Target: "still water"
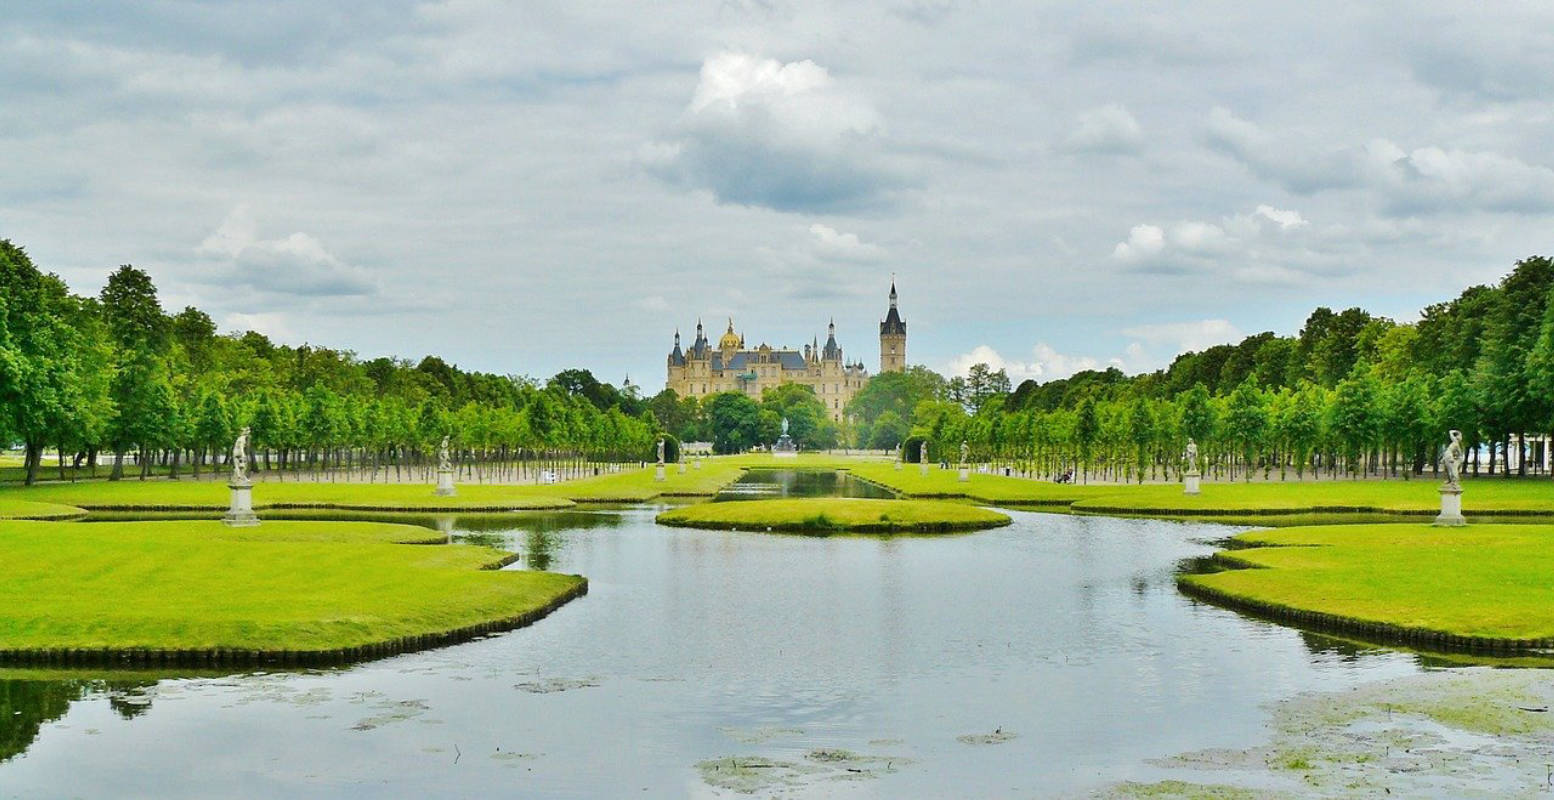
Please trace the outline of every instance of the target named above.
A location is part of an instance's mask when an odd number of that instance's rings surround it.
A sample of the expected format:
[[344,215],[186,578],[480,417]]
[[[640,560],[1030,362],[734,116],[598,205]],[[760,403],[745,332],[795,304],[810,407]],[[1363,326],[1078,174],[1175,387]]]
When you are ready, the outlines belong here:
[[1250,746],[1266,738],[1266,703],[1310,688],[1331,690],[1421,670],[1414,657],[1386,650],[1362,651],[1188,600],[1172,586],[1177,561],[1207,554],[1231,529],[1210,525],[1013,512],[1010,528],[950,537],[819,538],[663,528],[653,524],[653,508],[451,520],[455,534],[505,543],[525,556],[517,567],[587,574],[591,593],[530,628],[451,648],[324,672],[188,677],[66,675],[67,680],[0,672],[0,798],[107,797],[492,797],[663,798],[736,796],[723,771],[743,758],[760,796],[874,798],[1039,797],[1080,792],[1122,779],[1205,778],[1151,767],[1147,760],[1201,748]]
[[715,499],[722,501],[786,498],[841,497],[883,499],[893,499],[896,495],[891,490],[860,479],[845,471],[815,470],[749,470],[737,481],[724,488]]

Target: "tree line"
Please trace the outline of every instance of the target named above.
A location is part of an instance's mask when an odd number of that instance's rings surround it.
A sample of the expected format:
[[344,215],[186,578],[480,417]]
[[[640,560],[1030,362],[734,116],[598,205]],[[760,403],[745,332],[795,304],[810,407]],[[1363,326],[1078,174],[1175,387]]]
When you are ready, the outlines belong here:
[[543,383],[526,377],[463,371],[432,355],[417,362],[391,358],[360,359],[347,350],[277,344],[255,331],[220,335],[208,314],[191,306],[170,315],[162,307],[150,274],[127,264],[113,271],[99,297],[75,296],[58,276],[38,269],[22,247],[0,239],[0,444],[21,443],[27,483],[39,479],[45,449],[57,450],[59,478],[84,466],[95,474],[100,453],[114,456],[109,478],[122,478],[130,454],[142,479],[156,470],[176,476],[224,465],[240,428],[249,427],[257,469],[284,475],[344,468],[365,471],[373,480],[425,475],[443,435],[451,437],[462,471],[477,480],[517,480],[545,470],[585,470],[592,462],[649,460],[661,427],[636,392],[599,382],[585,370],[566,370]]
[[[1472,286],[1450,301],[1430,305],[1415,322],[1399,322],[1358,309],[1316,308],[1293,337],[1266,332],[1177,357],[1167,368],[1131,377],[1112,367],[1045,382],[1027,380],[1012,389],[1006,373],[978,363],[967,376],[948,379],[923,367],[873,376],[846,408],[846,420],[812,442],[888,450],[901,445],[906,459],[917,460],[925,443],[933,461],[956,461],[964,440],[974,460],[998,462],[1026,474],[1140,481],[1178,476],[1187,439],[1196,440],[1206,473],[1226,478],[1384,475],[1405,477],[1436,471],[1447,429],[1461,429],[1475,476],[1542,469],[1527,440],[1554,428],[1554,263],[1545,256],[1522,259],[1495,285]],[[667,390],[648,401],[658,420],[678,436],[711,440],[727,451],[773,440],[772,413],[763,425],[748,422],[769,406],[736,394],[684,399]],[[803,396],[803,387],[782,387],[790,397]]]

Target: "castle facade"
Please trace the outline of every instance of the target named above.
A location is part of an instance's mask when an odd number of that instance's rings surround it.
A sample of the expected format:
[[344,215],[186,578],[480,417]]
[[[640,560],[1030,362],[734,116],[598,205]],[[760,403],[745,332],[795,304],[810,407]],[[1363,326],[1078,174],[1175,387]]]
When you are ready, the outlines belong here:
[[[840,422],[847,405],[870,376],[862,362],[847,362],[837,341],[834,319],[828,327],[828,337],[823,347],[816,340],[801,350],[775,349],[766,344],[747,349],[744,337],[735,332],[732,319],[715,348],[707,339],[700,321],[696,324],[696,338],[688,349],[682,350],[679,332],[675,333],[674,346],[667,359],[667,387],[679,395],[702,398],[719,392],[737,391],[758,399],[766,388],[794,382],[812,387],[834,421]],[[880,324],[880,372],[905,370],[906,356],[906,327],[898,312],[896,288],[892,282],[889,313]]]

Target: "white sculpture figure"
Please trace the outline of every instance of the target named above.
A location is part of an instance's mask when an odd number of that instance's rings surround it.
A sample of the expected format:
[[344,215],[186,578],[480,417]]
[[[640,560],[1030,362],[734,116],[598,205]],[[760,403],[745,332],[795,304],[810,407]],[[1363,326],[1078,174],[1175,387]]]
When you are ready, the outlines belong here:
[[1199,452],[1198,447],[1193,439],[1189,438],[1184,455],[1186,463],[1186,474],[1194,474],[1198,473],[1198,456]]
[[789,419],[783,416],[781,424],[781,433],[785,436],[789,434]]
[[439,471],[452,471],[450,451],[450,438],[445,435],[442,439],[439,447],[438,456],[438,467]]
[[969,454],[969,447],[966,441],[964,439],[960,447],[960,459],[962,464],[967,463]]
[[1461,430],[1449,430],[1449,440],[1443,455],[1443,463],[1446,473],[1444,488],[1460,490],[1460,480],[1461,472],[1465,462],[1465,454],[1462,444],[1462,435]]
[[238,439],[233,444],[231,456],[232,474],[231,482],[235,484],[248,484],[248,444],[250,432],[250,428],[246,426],[241,429]]
[[662,437],[658,439],[656,447],[657,457],[657,463],[662,466],[665,462],[665,441]]

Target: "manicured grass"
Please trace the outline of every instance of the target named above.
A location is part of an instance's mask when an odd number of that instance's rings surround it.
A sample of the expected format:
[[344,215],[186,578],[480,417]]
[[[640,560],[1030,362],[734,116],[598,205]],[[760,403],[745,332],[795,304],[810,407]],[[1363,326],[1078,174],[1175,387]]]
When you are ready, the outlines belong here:
[[62,519],[83,516],[86,512],[82,509],[67,505],[20,499],[13,495],[0,495],[0,519],[37,520]]
[[[741,475],[741,468],[729,462],[708,460],[699,471],[689,466],[682,476],[675,465],[667,465],[664,482],[655,481],[653,466],[553,484],[500,485],[459,483],[455,497],[436,497],[430,484],[341,483],[264,480],[254,484],[253,494],[255,509],[290,508],[323,508],[370,511],[544,510],[570,507],[576,502],[645,502],[660,496],[709,496]],[[89,481],[0,488],[0,515],[13,502],[45,502],[71,505],[90,510],[225,510],[229,504],[229,491],[224,481],[125,480],[119,481]]]
[[941,469],[931,464],[927,475],[922,475],[918,464],[905,464],[899,472],[889,463],[857,462],[847,467],[857,476],[888,487],[907,497],[926,498],[966,498],[994,505],[1013,506],[1042,506],[1065,507],[1078,500],[1115,491],[1115,487],[1084,486],[972,472],[967,483],[959,482],[957,468]]
[[662,496],[695,497],[714,495],[724,486],[738,479],[744,470],[730,459],[705,459],[701,470],[687,462],[685,474],[679,474],[677,464],[666,464],[664,482],[656,481],[654,466],[531,488],[538,494],[565,498],[582,503],[613,502],[645,502]]
[[440,541],[440,536],[423,528],[381,523],[267,522],[255,528],[227,528],[214,521],[118,523],[0,522],[0,651],[53,649],[327,651],[364,646],[513,620],[540,612],[584,589],[583,578],[554,573],[485,570],[510,556],[500,550],[466,545],[407,545],[400,542]]
[[855,498],[811,498],[707,503],[670,510],[657,516],[658,523],[675,526],[733,530],[816,533],[939,533],[985,529],[1010,524],[1010,518],[998,512],[965,504],[940,501],[860,499]]
[[[531,491],[529,486],[460,485],[456,497],[435,497],[431,484],[329,483],[264,481],[254,484],[253,493],[255,509],[305,507],[368,510],[436,510],[483,509],[524,510],[568,507],[573,504],[564,498]],[[46,484],[23,488],[0,489],[0,502],[17,499],[64,503],[91,510],[225,510],[230,503],[230,491],[223,481],[125,480]]]
[[[1494,646],[1545,647],[1554,645],[1554,526],[1505,524],[1438,529],[1427,524],[1317,526],[1247,533],[1237,537],[1238,543],[1254,547],[1220,553],[1220,561],[1250,568],[1181,576],[1180,583],[1186,591],[1282,617],[1383,637],[1439,645]],[[1448,637],[1471,637],[1467,642]]]
[[[1199,496],[1184,495],[1180,484],[1160,484],[1108,487],[1107,492],[1075,502],[1072,509],[1079,512],[1155,516],[1195,516],[1318,513],[1375,513],[1432,515],[1439,512],[1438,482],[1426,479],[1398,480],[1244,483],[1205,483]],[[1554,514],[1554,481],[1533,479],[1524,480],[1490,479],[1464,481],[1463,512],[1471,519],[1474,514]]]

